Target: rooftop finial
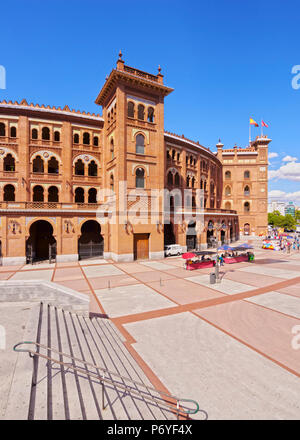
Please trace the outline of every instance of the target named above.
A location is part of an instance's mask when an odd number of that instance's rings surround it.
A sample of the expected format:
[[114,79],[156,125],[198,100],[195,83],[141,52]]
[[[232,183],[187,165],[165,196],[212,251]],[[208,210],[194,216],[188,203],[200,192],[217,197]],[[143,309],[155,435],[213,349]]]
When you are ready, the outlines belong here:
[[119,60],[122,60],[122,54],[123,56],[121,49],[119,52]]
[[159,74],[161,74],[161,66],[159,64],[158,69]]

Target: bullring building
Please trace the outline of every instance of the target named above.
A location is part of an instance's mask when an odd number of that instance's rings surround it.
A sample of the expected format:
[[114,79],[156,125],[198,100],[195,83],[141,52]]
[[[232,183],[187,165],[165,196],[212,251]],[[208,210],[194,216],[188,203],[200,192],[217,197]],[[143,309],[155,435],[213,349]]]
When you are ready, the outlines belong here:
[[[165,244],[179,243],[185,249],[204,249],[218,243],[231,243],[243,235],[248,236],[263,234],[267,229],[267,199],[268,145],[270,141],[266,136],[258,137],[245,148],[236,147],[226,150],[220,140],[215,153],[198,143],[164,130],[164,99],[174,90],[165,85],[160,70],[156,76],[125,65],[120,53],[116,66],[107,78],[95,102],[102,107],[102,116],[73,110],[29,103],[24,99],[20,102],[0,102],[0,226],[1,264],[12,265],[52,258],[62,262],[91,257],[111,258],[116,261],[131,261],[135,259],[155,259],[163,257]],[[201,223],[196,215],[189,220],[173,221],[180,210],[192,213],[197,210],[196,193],[201,190]],[[174,207],[174,198],[188,189],[191,195],[189,206]],[[115,210],[114,221],[108,221],[111,217],[111,195],[104,199],[99,195],[103,189],[109,189],[114,195]],[[128,213],[137,202],[140,221],[132,222]],[[127,192],[120,208],[121,196],[119,182],[126,182]],[[165,189],[172,191],[167,209],[161,193]],[[129,193],[136,188],[142,193],[135,200]],[[170,220],[165,222],[166,210]]]

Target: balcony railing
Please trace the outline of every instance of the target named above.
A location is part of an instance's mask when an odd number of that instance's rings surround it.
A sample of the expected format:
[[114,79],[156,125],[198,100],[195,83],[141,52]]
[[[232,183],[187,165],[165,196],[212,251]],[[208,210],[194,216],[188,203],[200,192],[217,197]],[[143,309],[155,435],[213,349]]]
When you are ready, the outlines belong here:
[[17,210],[29,210],[33,209],[54,210],[96,210],[102,205],[99,203],[78,203],[48,202],[26,202],[6,201],[2,201],[0,204],[0,209]]

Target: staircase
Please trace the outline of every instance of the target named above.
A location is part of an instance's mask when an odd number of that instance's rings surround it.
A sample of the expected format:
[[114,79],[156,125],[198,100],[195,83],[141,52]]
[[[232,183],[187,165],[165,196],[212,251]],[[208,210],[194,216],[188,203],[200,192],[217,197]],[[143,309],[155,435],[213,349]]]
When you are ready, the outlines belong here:
[[[56,419],[79,420],[92,419],[139,420],[143,419],[158,420],[176,419],[176,400],[168,399],[156,390],[142,370],[124,346],[122,336],[109,320],[95,317],[91,318],[47,304],[41,303],[32,308],[32,315],[23,341],[34,341],[29,344],[23,343],[15,351],[27,351],[16,354],[18,357],[5,415],[6,419],[52,420]],[[195,401],[188,408],[198,407]],[[27,353],[31,351],[31,358]],[[172,403],[166,404],[166,400]]]

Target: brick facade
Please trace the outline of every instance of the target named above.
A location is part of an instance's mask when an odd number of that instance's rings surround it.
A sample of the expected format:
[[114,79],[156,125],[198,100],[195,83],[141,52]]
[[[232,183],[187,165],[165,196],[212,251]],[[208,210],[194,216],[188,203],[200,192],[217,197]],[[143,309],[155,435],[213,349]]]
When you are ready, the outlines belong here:
[[[34,258],[46,258],[51,245],[58,261],[74,260],[89,255],[101,255],[119,261],[129,261],[135,258],[159,258],[164,256],[164,245],[177,242],[186,248],[206,248],[213,236],[217,242],[230,242],[236,240],[245,224],[249,224],[249,234],[265,233],[267,225],[267,150],[269,139],[259,138],[247,149],[224,150],[220,143],[217,154],[197,143],[164,130],[164,98],[174,90],[163,85],[163,74],[154,75],[126,66],[120,54],[116,69],[112,70],[95,102],[102,106],[103,116],[70,110],[67,106],[62,109],[29,104],[24,100],[20,103],[0,102],[0,231],[2,264],[22,264]],[[176,206],[176,192],[182,193],[189,189],[190,197],[188,204]],[[166,197],[163,193],[164,188],[173,192],[166,205]],[[131,219],[132,207],[138,212],[136,222]],[[136,189],[140,194],[134,199],[127,193]],[[243,212],[247,200],[250,204],[250,212]],[[251,195],[242,194],[247,183]],[[126,182],[127,192],[122,191],[122,182]],[[179,212],[187,214],[178,222]],[[243,173],[250,170],[250,177],[245,178]],[[231,172],[230,180],[225,175],[226,170]],[[112,205],[115,210],[114,221],[110,221],[113,215]],[[100,194],[105,189],[113,194]],[[170,225],[166,220],[166,213],[170,216]],[[195,213],[200,205],[200,214]],[[201,200],[197,196],[201,189]],[[228,185],[232,189],[229,196]]]

